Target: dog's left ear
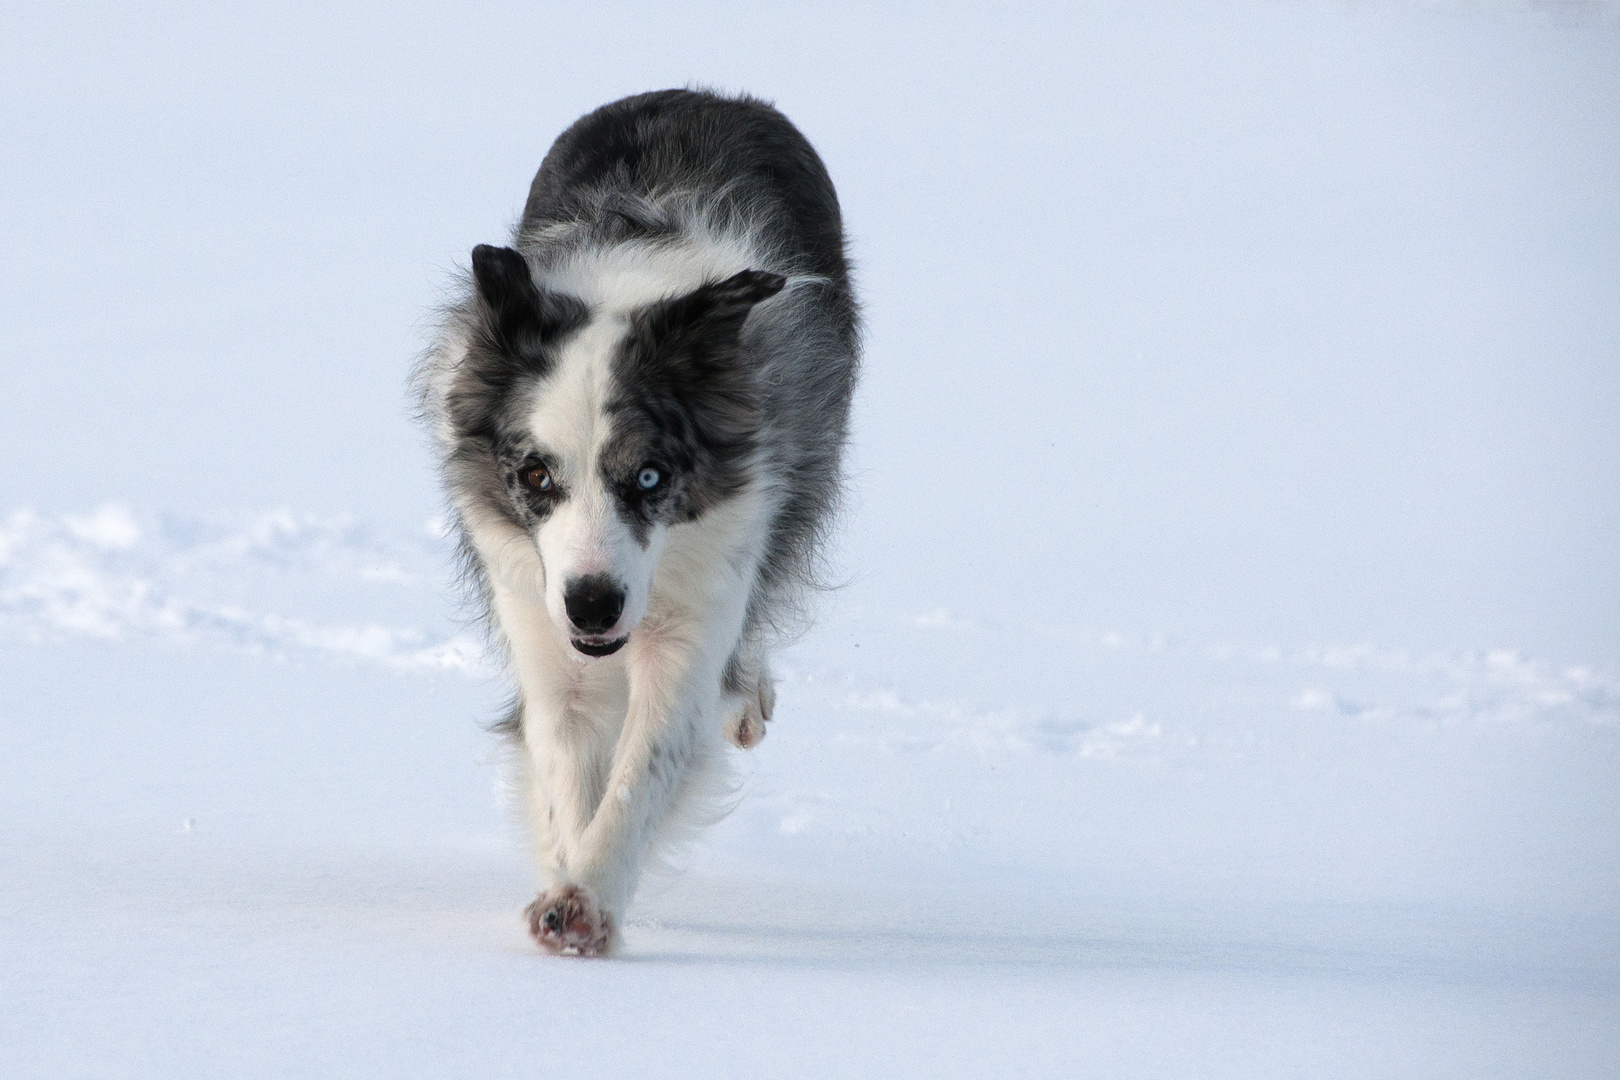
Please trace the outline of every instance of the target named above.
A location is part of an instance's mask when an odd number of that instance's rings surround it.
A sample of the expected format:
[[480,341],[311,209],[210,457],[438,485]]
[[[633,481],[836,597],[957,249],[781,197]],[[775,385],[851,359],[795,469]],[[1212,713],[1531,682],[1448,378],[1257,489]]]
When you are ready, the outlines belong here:
[[708,283],[684,295],[658,304],[647,312],[646,329],[663,348],[686,353],[688,360],[700,365],[727,357],[737,347],[743,325],[754,306],[782,291],[786,283],[785,277],[764,270],[745,270],[721,281]]
[[735,319],[739,325],[755,305],[781,292],[787,282],[784,276],[761,270],[744,270],[726,279],[704,285],[677,301],[677,305],[688,305],[704,311],[707,318],[714,321]]
[[[754,369],[746,362],[741,347],[742,328],[753,307],[784,289],[786,278],[762,270],[746,270],[723,280],[707,283],[689,293],[643,307],[633,318],[630,338],[622,355],[624,380],[656,412],[671,410],[685,413],[684,425],[700,431],[705,452],[712,455],[711,468],[719,471],[751,446],[762,421],[760,393]],[[731,481],[715,481],[722,488]]]

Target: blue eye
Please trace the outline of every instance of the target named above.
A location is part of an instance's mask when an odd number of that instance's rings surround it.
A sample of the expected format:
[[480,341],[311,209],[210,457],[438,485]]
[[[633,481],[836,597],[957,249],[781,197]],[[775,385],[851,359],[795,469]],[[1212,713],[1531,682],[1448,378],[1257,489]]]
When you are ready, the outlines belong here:
[[652,490],[658,486],[662,479],[660,472],[655,468],[649,466],[643,468],[639,473],[637,479],[638,486],[644,490]]

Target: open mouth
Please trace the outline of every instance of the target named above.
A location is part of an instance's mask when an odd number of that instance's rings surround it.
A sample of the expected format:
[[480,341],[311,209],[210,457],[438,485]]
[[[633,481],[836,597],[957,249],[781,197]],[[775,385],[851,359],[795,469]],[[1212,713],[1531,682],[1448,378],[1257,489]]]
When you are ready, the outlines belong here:
[[618,651],[628,640],[628,635],[617,640],[605,641],[594,641],[578,638],[571,638],[571,643],[576,650],[588,656],[595,657],[601,657],[610,655]]

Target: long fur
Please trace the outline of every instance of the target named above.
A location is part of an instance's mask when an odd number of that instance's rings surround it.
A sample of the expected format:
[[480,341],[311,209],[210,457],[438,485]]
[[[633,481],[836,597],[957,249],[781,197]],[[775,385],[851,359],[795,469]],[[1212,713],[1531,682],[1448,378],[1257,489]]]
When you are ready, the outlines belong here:
[[507,657],[518,691],[504,730],[516,741],[542,891],[528,913],[536,940],[554,951],[609,952],[645,861],[682,823],[703,819],[726,784],[723,736],[744,747],[758,741],[775,704],[767,653],[800,619],[838,493],[859,330],[837,198],[820,158],[798,131],[766,102],[674,89],[623,99],[583,117],[558,139],[540,167],[510,247],[474,249],[473,268],[413,378],[440,457],[471,599]]

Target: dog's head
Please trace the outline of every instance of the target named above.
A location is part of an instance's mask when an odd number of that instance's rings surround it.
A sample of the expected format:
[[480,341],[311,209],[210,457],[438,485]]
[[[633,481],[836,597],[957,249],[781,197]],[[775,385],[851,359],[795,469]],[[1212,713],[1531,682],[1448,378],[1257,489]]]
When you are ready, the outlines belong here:
[[744,486],[761,424],[760,396],[740,343],[744,324],[753,306],[781,291],[784,277],[752,269],[623,312],[594,311],[579,299],[538,287],[523,256],[512,249],[480,246],[472,252],[478,307],[467,351],[450,389],[447,412],[460,441],[453,466],[461,484],[504,521],[527,534],[542,567],[544,602],[551,619],[582,655],[599,657],[618,651],[647,610],[653,578],[670,526],[695,520]]

